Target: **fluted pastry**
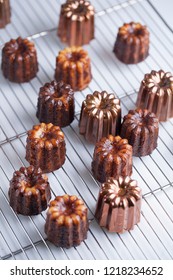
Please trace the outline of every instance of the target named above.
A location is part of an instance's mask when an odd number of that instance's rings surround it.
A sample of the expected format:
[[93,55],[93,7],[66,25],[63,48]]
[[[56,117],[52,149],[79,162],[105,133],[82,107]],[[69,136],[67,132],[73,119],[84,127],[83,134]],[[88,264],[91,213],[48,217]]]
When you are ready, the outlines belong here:
[[36,114],[40,122],[49,123],[62,127],[68,126],[74,119],[74,112],[75,108],[74,93],[71,87],[71,86],[66,84],[61,81],[61,82],[52,81],[51,83],[47,83],[42,87],[40,89],[37,106],[37,112]]
[[64,164],[65,160],[66,148],[64,136],[63,132],[60,130],[59,126],[54,126],[53,124],[49,123],[50,124],[41,123],[41,124],[33,126],[33,129],[28,131],[27,143],[26,148],[26,160],[32,165],[37,168],[40,167],[44,173],[51,172],[57,169],[58,169]]
[[47,213],[47,217],[45,227],[45,232],[47,236],[48,240],[57,246],[62,247],[69,248],[73,246],[78,246],[81,242],[87,238],[88,224],[88,212],[87,208],[82,200],[73,195],[66,194],[62,196],[57,196],[54,200],[50,202],[50,206]]
[[131,22],[130,23],[126,23],[121,27],[119,29],[113,51],[119,60],[127,64],[134,64],[138,63],[142,61],[148,56],[149,50],[149,32],[146,27],[139,23]]
[[35,168],[32,166],[27,167],[22,167],[17,171],[14,172],[13,177],[10,183],[9,193],[10,205],[16,213],[24,215],[35,215],[39,214],[46,209],[49,201],[51,197],[50,187],[47,176],[42,174],[42,170],[39,168]]
[[20,37],[16,38],[18,39],[12,39],[4,45],[4,46],[2,50],[2,71],[5,77],[6,78],[13,82],[20,83],[27,82],[29,81],[36,76],[38,69],[37,53],[36,50],[34,43],[30,41],[27,39],[23,39]]
[[127,139],[123,139],[119,136],[115,136],[109,135],[108,138],[104,137],[98,142],[97,142],[95,147],[94,152],[92,163],[92,171],[95,178],[96,179],[101,182],[105,182],[108,177],[112,177],[117,178],[121,175],[124,176],[130,176],[132,172],[132,146],[128,144],[128,140]]
[[124,138],[128,139],[129,144],[132,145],[133,149],[133,155],[136,156],[145,156],[151,154],[153,151],[157,146],[158,135],[159,129],[159,123],[158,119],[155,115],[155,114],[150,112],[146,109],[137,109],[135,110],[130,110],[128,114],[124,117],[121,129],[121,137]]
[[59,20],[58,31],[58,35],[60,38],[62,42],[66,43],[70,46],[80,46],[86,44],[88,44],[94,37],[94,9],[90,2],[85,0],[67,0],[66,3],[61,6],[60,18]]
[[96,91],[92,94],[94,95],[89,94],[83,102],[82,105],[80,116],[79,126],[79,130],[80,134],[84,135],[85,139],[90,142],[94,143],[98,141],[103,137],[107,137],[109,134],[116,135],[120,132],[121,118],[121,112],[120,101],[113,93],[109,94],[105,91],[100,92]]
[[0,0],[0,28],[4,28],[8,23],[10,23],[11,14],[10,1],[8,0]]
[[162,70],[156,71],[152,70],[150,74],[145,74],[144,79],[142,80],[140,88],[138,94],[137,101],[136,103],[137,107],[147,109],[151,112],[155,113],[155,114],[159,120],[160,121],[166,121],[170,118],[173,117],[173,77],[171,73],[169,72],[165,72]]
[[141,200],[142,199],[141,190],[138,186],[136,181],[132,179],[128,176],[125,177],[119,176],[116,181],[114,178],[108,178],[106,182],[102,185],[99,193],[96,207],[95,216],[98,222],[101,227],[105,227],[111,232],[123,233],[123,232],[128,230],[132,230],[136,224],[140,222]]
[[63,50],[59,52],[59,54],[56,59],[55,79],[58,81],[62,81],[61,80],[65,83],[70,84],[73,90],[81,90],[87,87],[90,82],[92,78],[91,71],[91,63],[87,51],[80,47],[72,47],[70,48],[66,48]]

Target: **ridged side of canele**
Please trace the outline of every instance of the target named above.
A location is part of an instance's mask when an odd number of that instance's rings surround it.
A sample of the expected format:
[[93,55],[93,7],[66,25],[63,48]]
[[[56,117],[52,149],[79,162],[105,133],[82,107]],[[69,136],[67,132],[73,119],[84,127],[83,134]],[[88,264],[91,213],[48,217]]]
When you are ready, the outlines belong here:
[[[145,60],[149,53],[149,33],[146,27],[141,25],[142,24],[138,23],[137,23],[132,22],[124,24],[121,28],[120,26],[113,51],[119,60],[127,64],[135,64]],[[140,35],[137,33],[141,31]]]
[[74,100],[71,100],[69,103],[69,107],[67,111],[66,107],[62,104],[57,110],[57,108],[56,104],[50,101],[45,103],[43,99],[40,97],[39,96],[38,101],[37,113],[36,115],[40,122],[51,123],[52,123],[61,127],[65,127],[72,123],[74,119]]
[[[29,81],[35,77],[38,71],[38,67],[37,54],[34,46],[31,42],[26,39],[24,39],[18,38],[17,40],[13,40],[13,39],[9,42],[5,44],[4,48],[2,50],[2,62],[1,66],[4,77],[13,82],[20,83],[27,82]],[[20,52],[14,53],[16,52],[9,54],[9,53],[7,49],[7,44],[9,50],[10,45],[16,44],[16,42],[20,44],[22,41],[27,43],[25,44],[29,45],[32,44],[32,52],[24,53]]]
[[[60,127],[64,127],[70,125],[70,123],[72,123],[74,119],[75,107],[74,95],[70,85],[67,85],[62,82],[57,83],[56,81],[53,81],[49,84],[45,84],[45,86],[40,89],[37,106],[37,111],[36,115],[40,122],[49,123],[51,123]],[[51,93],[52,87],[56,88],[57,91],[61,93],[61,97],[55,96],[55,97],[51,95]]]
[[54,126],[53,124],[49,123],[50,124],[40,123],[42,124],[35,125],[32,129],[28,131],[28,134],[26,146],[26,160],[32,165],[36,168],[41,168],[43,173],[51,172],[57,169],[58,169],[64,164],[65,160],[66,150],[66,146],[65,142],[64,135],[59,126]]
[[144,43],[143,39],[134,38],[133,41],[127,39],[125,42],[121,35],[118,35],[117,40],[114,47],[114,52],[119,60],[127,64],[135,64],[145,60],[149,53],[149,49],[148,40],[147,42],[145,41]]
[[150,130],[144,127],[143,128],[139,127],[138,127],[133,130],[133,128],[129,128],[128,126],[124,125],[123,124],[121,132],[121,136],[127,138],[129,142],[133,147],[133,155],[136,156],[145,156],[151,154],[153,150],[157,147],[158,131],[156,132],[154,128],[151,128]]
[[8,0],[2,0],[4,1],[0,1],[0,28],[4,28],[9,22],[10,24],[11,14],[10,1]]
[[[16,213],[24,215],[37,215],[41,213],[43,211],[47,209],[47,206],[49,201],[51,197],[50,186],[46,175],[43,175],[41,169],[36,169],[32,166],[30,166],[26,168],[23,167],[19,169],[21,170],[15,172],[11,181],[10,180],[9,197],[10,205]],[[31,187],[30,184],[30,177],[32,173],[33,179],[35,182]]]
[[57,60],[56,61],[56,67],[55,74],[55,78],[57,81],[61,81],[61,80],[65,83],[70,84],[73,90],[82,90],[87,87],[90,82],[92,78],[90,61],[85,61],[85,63],[79,62],[77,62],[72,65],[67,61],[66,61],[63,63],[62,63]]
[[[122,139],[118,136],[114,137],[111,135],[107,138],[103,138],[98,142],[96,144],[93,157],[92,166],[92,171],[95,179],[102,183],[105,182],[108,177],[112,177],[116,178],[121,175],[122,176],[130,176],[132,173],[132,146],[128,144],[128,143],[127,139]],[[109,145],[110,137],[114,141],[121,142],[122,146],[121,147],[122,151],[115,152],[111,150],[109,152]],[[102,150],[102,146],[100,146],[100,142],[105,143],[106,149],[108,149],[108,151]]]
[[24,215],[37,215],[41,213],[43,211],[47,209],[47,205],[49,200],[50,200],[50,188],[45,189],[44,197],[43,199],[43,194],[40,192],[35,193],[31,193],[27,194],[28,193],[16,192],[12,186],[9,192],[10,201],[10,205],[16,213],[18,213]]
[[39,167],[42,169],[43,173],[51,172],[58,169],[64,164],[65,160],[65,142],[63,142],[59,143],[58,147],[56,147],[48,149],[44,147],[39,146],[39,144],[34,147],[33,146],[33,145],[28,138],[27,140],[26,151],[26,160],[32,165],[38,168]]
[[55,198],[55,200],[51,201],[47,214],[46,222],[45,227],[45,232],[47,236],[48,240],[58,247],[62,247],[69,248],[73,246],[78,246],[83,241],[87,238],[88,226],[89,226],[88,221],[88,211],[82,200],[79,199],[75,196],[70,196],[67,194]]
[[56,220],[53,220],[48,218],[46,221],[45,228],[45,232],[48,238],[48,240],[58,247],[62,247],[69,248],[73,246],[79,246],[81,242],[87,238],[88,224],[87,220],[84,221],[80,219],[78,225],[73,222],[70,224],[57,224]]

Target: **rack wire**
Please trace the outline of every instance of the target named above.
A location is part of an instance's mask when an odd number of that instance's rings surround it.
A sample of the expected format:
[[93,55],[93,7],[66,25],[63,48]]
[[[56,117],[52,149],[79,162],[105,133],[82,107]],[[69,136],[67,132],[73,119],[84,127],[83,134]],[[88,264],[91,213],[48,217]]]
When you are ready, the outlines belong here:
[[[173,259],[173,212],[173,119],[160,124],[158,147],[150,156],[139,158],[133,158],[133,178],[137,180],[143,192],[142,216],[141,221],[134,230],[123,234],[108,233],[105,229],[99,227],[94,218],[95,207],[99,189],[99,185],[93,177],[91,171],[91,163],[94,147],[88,144],[79,133],[78,124],[81,104],[87,94],[97,90],[106,90],[110,92],[115,92],[121,100],[123,116],[127,113],[129,109],[135,108],[135,103],[140,82],[145,74],[154,69],[159,70],[171,71],[173,60],[173,52],[172,47],[173,39],[172,32],[148,0],[91,0],[96,9],[96,31],[95,38],[89,45],[85,46],[91,56],[93,80],[87,89],[80,92],[75,92],[76,108],[75,120],[70,126],[63,129],[66,138],[67,152],[66,161],[62,168],[48,175],[52,191],[52,197],[65,193],[76,194],[84,200],[89,210],[90,225],[87,239],[78,247],[68,249],[58,248],[47,241],[44,231],[46,212],[38,216],[26,217],[16,215],[9,205],[8,192],[10,180],[14,171],[18,169],[23,165],[28,165],[25,159],[25,153],[26,133],[38,120],[35,115],[39,88],[45,83],[54,79],[55,57],[64,46],[59,40],[56,33],[59,12],[62,1],[54,0],[49,1],[43,0],[36,1],[32,0],[25,1],[11,0],[12,8],[12,21],[0,34],[1,46],[8,40],[19,36],[31,38],[35,43],[37,49],[39,62],[39,71],[37,77],[28,83],[18,85],[9,82],[0,74],[0,98],[1,102],[0,115],[0,216],[0,259],[7,259],[154,259]],[[148,26],[151,35],[150,56],[143,62],[136,65],[125,65],[118,61],[112,51],[118,27],[124,23],[132,20],[142,22]]]

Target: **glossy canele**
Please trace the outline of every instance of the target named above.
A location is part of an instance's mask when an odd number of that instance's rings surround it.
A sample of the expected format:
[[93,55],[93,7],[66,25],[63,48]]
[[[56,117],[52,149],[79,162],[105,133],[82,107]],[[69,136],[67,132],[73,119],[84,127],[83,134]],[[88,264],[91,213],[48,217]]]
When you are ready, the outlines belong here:
[[48,124],[43,123],[33,126],[33,129],[29,130],[28,133],[26,148],[26,160],[32,165],[37,168],[40,167],[44,173],[51,172],[55,170],[60,168],[64,163],[65,162],[66,148],[65,142],[64,135],[59,126],[54,126],[54,125],[50,123]]
[[38,69],[37,53],[36,50],[34,43],[30,41],[27,39],[23,39],[20,37],[16,38],[18,39],[12,39],[4,45],[3,49],[2,50],[2,64],[1,66],[4,77],[8,79],[13,82],[20,83],[27,82],[29,81],[36,76]]
[[70,46],[80,46],[86,44],[88,44],[94,37],[94,9],[90,2],[85,0],[67,0],[66,3],[61,6],[60,18],[59,20],[58,31],[58,35],[60,38],[62,42],[66,43]]
[[104,137],[98,142],[96,144],[94,151],[92,163],[92,171],[95,178],[96,179],[102,183],[105,182],[108,177],[112,177],[116,178],[122,175],[123,176],[130,176],[132,172],[132,146],[128,144],[128,140],[127,139],[123,139],[119,136],[115,136],[109,135],[108,137]]
[[171,73],[169,72],[164,72],[163,70],[155,71],[154,70],[150,73],[145,75],[143,80],[142,80],[140,88],[138,94],[137,101],[136,103],[137,107],[147,109],[151,112],[155,113],[155,114],[159,120],[160,121],[166,121],[170,118],[173,117],[173,77]]
[[142,61],[148,56],[149,50],[149,32],[146,27],[139,23],[131,22],[130,23],[126,23],[121,27],[119,29],[114,47],[113,51],[118,59],[124,63],[129,64],[134,64],[138,63]]
[[32,166],[27,167],[22,167],[17,171],[14,172],[13,177],[10,183],[9,193],[10,205],[16,213],[24,215],[35,215],[39,214],[46,209],[49,201],[51,197],[50,187],[47,176],[42,174],[41,168],[35,168]]
[[151,154],[153,151],[157,146],[158,135],[159,129],[159,123],[158,119],[155,115],[155,114],[150,112],[146,109],[137,109],[135,110],[130,110],[128,114],[124,117],[121,129],[121,137],[124,138],[128,139],[129,144],[132,145],[133,149],[133,155],[136,156],[145,156]]
[[123,177],[119,176],[116,181],[114,178],[108,178],[106,182],[101,185],[101,188],[99,193],[96,207],[95,216],[98,222],[101,227],[105,227],[111,232],[122,233],[128,230],[132,230],[136,224],[140,222],[141,206],[142,195],[141,194],[141,190],[138,186],[136,181],[130,178],[129,176]]
[[0,0],[0,28],[4,28],[8,23],[10,23],[11,14],[10,1],[8,0]]
[[98,141],[103,137],[107,137],[110,134],[115,136],[115,135],[119,134],[120,130],[121,120],[121,112],[120,101],[113,93],[109,94],[105,91],[100,92],[96,91],[92,94],[89,94],[83,102],[82,105],[80,116],[79,126],[79,130],[80,134],[84,135],[85,139],[89,142],[94,143]]
[[73,246],[78,246],[81,242],[87,238],[88,224],[88,210],[83,201],[74,195],[70,195],[66,194],[65,195],[56,197],[55,200],[51,201],[47,214],[47,217],[45,227],[45,232],[49,241],[55,245],[61,247],[69,248]]
[[75,104],[74,97],[74,93],[70,85],[68,85],[61,81],[61,82],[52,81],[51,83],[46,83],[44,86],[40,88],[37,106],[37,112],[36,114],[40,122],[49,123],[62,127],[68,126],[74,119]]
[[65,83],[70,84],[73,90],[82,90],[87,87],[90,82],[92,78],[91,71],[91,63],[87,51],[80,47],[72,47],[70,48],[66,48],[63,50],[59,52],[59,54],[56,59],[55,79],[58,81],[62,81],[61,80]]

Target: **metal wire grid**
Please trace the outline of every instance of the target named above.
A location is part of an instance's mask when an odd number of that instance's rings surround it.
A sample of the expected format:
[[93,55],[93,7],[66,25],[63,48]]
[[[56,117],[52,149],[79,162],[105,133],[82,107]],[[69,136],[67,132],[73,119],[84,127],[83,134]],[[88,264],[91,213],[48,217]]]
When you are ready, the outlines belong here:
[[[79,247],[68,249],[57,248],[47,241],[44,232],[45,213],[35,217],[27,217],[17,216],[9,206],[8,199],[9,181],[12,177],[12,173],[23,165],[27,165],[25,159],[25,151],[26,131],[31,128],[33,124],[38,123],[35,114],[39,87],[53,78],[55,60],[58,50],[64,47],[57,38],[55,29],[49,23],[55,26],[55,18],[57,22],[57,14],[52,3],[40,5],[39,1],[20,1],[20,5],[16,0],[13,12],[15,24],[7,28],[1,38],[3,43],[11,37],[24,36],[35,34],[33,38],[37,47],[40,66],[40,70],[36,79],[27,84],[17,85],[10,83],[1,76],[0,80],[1,88],[0,94],[1,106],[0,116],[1,122],[0,145],[0,176],[1,180],[0,195],[0,259],[173,259],[173,239],[171,235],[173,228],[172,218],[173,196],[172,184],[173,180],[172,164],[173,156],[172,150],[173,144],[172,120],[160,124],[160,129],[158,147],[151,156],[143,158],[134,158],[133,178],[137,179],[143,191],[142,219],[140,224],[136,226],[134,230],[121,235],[108,233],[105,229],[100,229],[93,217],[99,186],[92,176],[90,168],[93,151],[93,146],[87,144],[78,132],[78,121],[81,103],[85,96],[95,90],[105,89],[111,92],[116,92],[121,99],[123,115],[130,109],[135,108],[136,92],[143,75],[153,69],[160,69],[171,70],[172,58],[172,33],[163,22],[147,1],[110,1],[92,1],[95,5],[97,10],[96,19],[96,39],[86,48],[89,52],[92,60],[93,79],[88,89],[75,94],[76,100],[76,114],[75,121],[68,127],[63,130],[66,136],[67,150],[67,158],[64,166],[59,170],[49,174],[49,179],[52,189],[52,198],[55,194],[72,193],[79,195],[87,204],[91,221],[88,237]],[[142,64],[130,66],[124,65],[118,61],[112,53],[112,49],[118,27],[131,20],[139,21],[147,24],[151,33],[151,41],[150,56]],[[34,20],[48,31],[41,32]],[[48,18],[48,23],[44,21],[44,16],[48,14],[52,16]]]

